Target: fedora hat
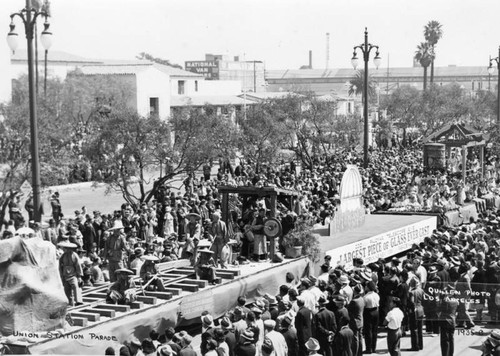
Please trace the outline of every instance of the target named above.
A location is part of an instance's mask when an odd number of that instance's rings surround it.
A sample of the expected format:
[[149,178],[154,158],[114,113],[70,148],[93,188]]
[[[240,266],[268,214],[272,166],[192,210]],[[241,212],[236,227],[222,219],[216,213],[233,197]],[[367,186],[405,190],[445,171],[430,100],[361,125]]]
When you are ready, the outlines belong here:
[[343,274],[338,280],[340,284],[349,284],[349,279],[347,275]]
[[201,253],[212,254],[214,254],[214,252],[210,250],[206,249],[203,249],[198,251]]
[[314,338],[309,338],[305,345],[307,349],[312,351],[316,351],[320,349],[320,346],[318,340]]
[[129,275],[133,275],[134,273],[134,272],[128,269],[124,268],[120,268],[120,269],[115,270],[115,274],[121,273]]
[[124,229],[124,228],[123,224],[121,220],[116,220],[113,222],[113,226],[108,229],[108,231],[113,230],[115,230]]
[[209,327],[214,326],[214,321],[213,317],[209,314],[205,315],[201,318],[203,325]]

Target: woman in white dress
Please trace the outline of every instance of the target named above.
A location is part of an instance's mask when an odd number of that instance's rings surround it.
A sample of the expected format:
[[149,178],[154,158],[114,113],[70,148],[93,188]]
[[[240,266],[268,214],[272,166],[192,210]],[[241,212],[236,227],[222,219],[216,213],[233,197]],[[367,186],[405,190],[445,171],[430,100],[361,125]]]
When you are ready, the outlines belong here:
[[165,215],[164,220],[165,221],[164,226],[164,235],[167,239],[172,233],[176,232],[174,230],[174,218],[172,214],[171,215],[172,208],[169,206],[167,206]]

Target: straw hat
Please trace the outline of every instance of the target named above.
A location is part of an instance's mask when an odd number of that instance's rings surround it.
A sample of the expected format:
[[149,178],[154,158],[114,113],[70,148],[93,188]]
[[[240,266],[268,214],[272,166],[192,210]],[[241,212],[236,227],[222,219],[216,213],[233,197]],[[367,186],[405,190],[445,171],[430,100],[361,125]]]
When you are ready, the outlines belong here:
[[76,249],[78,246],[75,244],[68,241],[63,241],[59,243],[58,246],[64,248],[72,248]]

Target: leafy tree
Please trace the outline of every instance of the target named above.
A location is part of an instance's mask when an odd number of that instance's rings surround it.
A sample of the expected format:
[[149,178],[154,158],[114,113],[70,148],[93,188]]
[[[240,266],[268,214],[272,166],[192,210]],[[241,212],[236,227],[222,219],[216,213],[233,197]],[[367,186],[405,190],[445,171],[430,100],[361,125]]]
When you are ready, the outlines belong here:
[[402,86],[393,91],[389,96],[383,98],[381,105],[381,110],[387,110],[387,115],[394,124],[403,129],[403,142],[406,142],[406,132],[408,128],[415,127],[420,127],[421,123],[421,93],[414,87],[407,85],[406,86]]
[[[268,99],[257,104],[247,109],[246,117],[239,118],[241,134],[239,144],[239,148],[245,158],[256,163],[257,173],[262,164],[271,163],[278,157],[278,152],[285,147],[286,140],[293,140],[293,138],[288,136],[284,122],[277,120],[278,113],[281,109],[279,99]],[[240,113],[243,117],[246,113]]]
[[167,145],[170,138],[170,130],[167,123],[155,117],[147,118],[140,117],[134,110],[113,110],[106,118],[98,123],[97,133],[91,137],[83,144],[82,152],[93,165],[96,171],[100,181],[107,183],[109,188],[121,191],[125,200],[135,206],[140,202],[144,201],[147,194],[148,175],[147,171],[159,164],[156,159],[158,150]]
[[[83,145],[83,153],[93,165],[99,180],[106,183],[109,189],[120,191],[127,202],[134,206],[151,200],[161,187],[182,175],[189,174],[200,168],[202,164],[214,158],[234,155],[234,144],[229,141],[235,140],[235,125],[230,119],[217,114],[215,108],[207,106],[202,108],[189,107],[175,112],[169,121],[160,120],[157,116],[141,117],[135,111],[114,109],[99,124],[96,134]],[[168,167],[162,176],[155,180],[153,174],[162,163]]]
[[150,54],[145,52],[141,52],[140,54],[136,56],[137,59],[144,60],[148,60],[152,62],[180,69],[184,69],[181,65],[170,62],[168,59],[164,59],[156,57]]
[[432,62],[434,57],[433,49],[432,48],[429,44],[428,42],[421,42],[417,47],[417,49],[415,53],[414,58],[416,60],[420,63],[424,70],[424,76],[423,87],[424,91],[426,90],[427,86],[427,69]]
[[[362,102],[364,102],[365,98],[363,98],[364,79],[365,73],[364,75],[364,70],[357,70],[354,78],[352,78],[349,82],[348,96],[354,96],[361,95],[362,97]],[[368,74],[368,99],[371,100],[376,97],[377,93],[376,89],[377,85],[377,82],[373,80],[373,78]]]
[[424,28],[424,37],[427,42],[432,50],[433,55],[431,61],[431,66],[430,83],[432,84],[434,80],[434,69],[435,51],[435,47],[439,40],[442,38],[443,34],[442,25],[437,21],[433,20],[428,22],[428,24]]
[[329,152],[334,141],[333,118],[336,106],[335,102],[317,99],[312,93],[298,94],[292,93],[283,97],[267,100],[258,104],[247,113],[247,120],[242,121],[242,151],[255,158],[258,164],[271,163],[275,160],[280,149],[292,150],[306,167],[312,167],[316,155]]

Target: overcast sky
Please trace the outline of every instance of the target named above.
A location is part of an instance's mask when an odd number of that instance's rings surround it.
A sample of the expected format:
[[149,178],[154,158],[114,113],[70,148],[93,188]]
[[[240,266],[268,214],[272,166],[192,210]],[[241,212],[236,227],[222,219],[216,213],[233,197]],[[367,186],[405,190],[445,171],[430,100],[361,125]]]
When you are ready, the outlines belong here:
[[[500,1],[496,0],[293,0],[62,0],[51,0],[52,12],[51,27],[54,34],[54,49],[90,58],[117,59],[132,59],[140,52],[147,52],[183,65],[186,60],[203,60],[205,53],[224,54],[265,61],[266,69],[295,69],[308,63],[308,51],[313,50],[313,68],[326,67],[326,33],[330,32],[330,68],[349,67],[353,46],[364,42],[364,28],[368,26],[370,43],[379,45],[384,68],[388,58],[390,67],[410,67],[416,46],[423,40],[423,27],[429,20],[438,20],[443,26],[444,35],[436,49],[436,65],[487,65],[489,55],[497,56],[500,43]],[[1,0],[0,24],[7,35],[9,14],[23,8],[26,0]],[[25,34],[17,21],[19,34]]]

